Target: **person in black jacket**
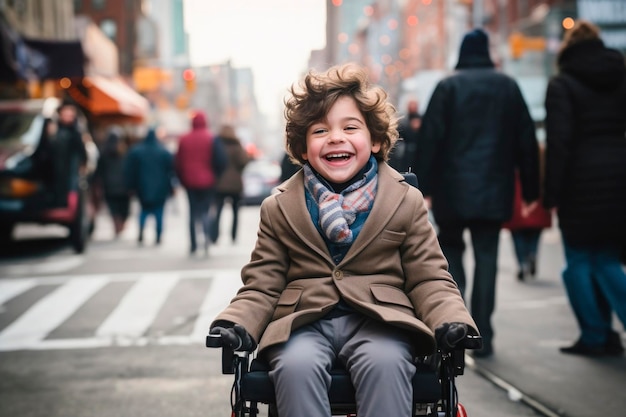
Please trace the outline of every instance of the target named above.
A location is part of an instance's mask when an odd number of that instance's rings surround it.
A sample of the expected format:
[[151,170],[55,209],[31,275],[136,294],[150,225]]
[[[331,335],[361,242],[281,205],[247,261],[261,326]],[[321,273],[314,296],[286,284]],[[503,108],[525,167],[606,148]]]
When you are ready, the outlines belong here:
[[395,169],[400,172],[414,172],[416,166],[415,159],[417,154],[419,135],[419,130],[421,126],[421,116],[419,112],[419,102],[415,99],[410,99],[407,105],[406,119],[398,125],[399,139],[394,148],[390,154],[388,163]]
[[124,229],[130,212],[130,194],[126,185],[126,180],[124,176],[124,164],[128,146],[123,130],[118,126],[112,126],[109,130],[106,137],[102,153],[99,159],[95,174],[96,182],[101,186],[109,213],[113,222],[115,238],[117,239]]
[[64,207],[68,205],[68,192],[78,190],[81,175],[86,175],[87,153],[78,124],[78,110],[76,105],[71,101],[65,99],[57,109],[58,119],[57,130],[51,143],[51,148],[53,157],[53,161],[55,184],[55,196],[59,206]]
[[[566,263],[562,276],[569,300],[580,328],[581,336],[573,345],[560,348],[561,352],[591,356],[606,355],[622,355],[623,349],[619,335],[611,329],[612,309],[626,326],[626,274],[620,264],[620,249],[626,235],[626,70],[623,54],[606,47],[600,37],[598,27],[587,21],[579,21],[567,32],[557,61],[559,73],[549,81],[546,96],[546,171],[544,205],[557,210]],[[596,287],[602,296],[596,296]]]
[[519,170],[523,200],[529,204],[539,198],[539,180],[538,145],[535,134],[535,126],[516,81],[495,69],[489,54],[487,33],[480,29],[475,29],[466,34],[462,42],[456,72],[440,81],[434,91],[422,120],[416,170],[420,188],[432,204],[432,212],[439,230],[438,239],[449,264],[449,269],[463,295],[466,287],[466,277],[463,265],[464,244],[463,231],[468,228],[471,234],[475,263],[470,309],[483,338],[483,349],[473,353],[478,357],[490,356],[493,352],[493,331],[491,317],[494,310],[499,235],[502,224],[512,217],[515,171]]

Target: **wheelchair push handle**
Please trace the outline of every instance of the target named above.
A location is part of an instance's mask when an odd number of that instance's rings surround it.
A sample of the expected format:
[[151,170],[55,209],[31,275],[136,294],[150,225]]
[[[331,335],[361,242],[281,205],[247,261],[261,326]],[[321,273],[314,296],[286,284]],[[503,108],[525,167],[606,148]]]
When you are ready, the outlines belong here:
[[462,341],[460,347],[464,349],[471,350],[477,350],[482,348],[482,338],[481,336],[473,335],[466,335],[464,339]]
[[219,348],[223,347],[223,342],[222,338],[220,334],[208,334],[206,337],[206,347],[213,348]]

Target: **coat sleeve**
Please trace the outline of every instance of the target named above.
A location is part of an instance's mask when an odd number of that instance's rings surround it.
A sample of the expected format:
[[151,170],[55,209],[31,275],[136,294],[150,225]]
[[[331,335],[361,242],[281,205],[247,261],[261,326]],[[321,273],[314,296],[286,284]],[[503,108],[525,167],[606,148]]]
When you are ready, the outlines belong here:
[[456,283],[448,271],[448,263],[440,247],[436,233],[428,218],[428,212],[422,197],[418,195],[406,242],[401,250],[402,256],[402,267],[405,272],[406,281],[405,289],[415,309],[416,316],[426,324],[432,331],[445,322],[461,322],[469,325],[473,334],[478,335],[479,331],[467,308]]
[[261,206],[260,220],[256,245],[252,253],[250,261],[242,268],[241,275],[243,284],[227,308],[218,315],[211,327],[221,320],[242,325],[255,341],[259,342],[261,336],[271,320],[279,299],[287,283],[286,276],[289,263],[286,249],[272,227],[271,213],[278,210],[271,199],[267,199]]
[[560,201],[560,193],[564,185],[564,177],[566,164],[569,158],[573,132],[573,109],[572,104],[568,97],[567,88],[560,79],[556,78],[549,82],[545,99],[546,117],[545,125],[546,129],[546,158],[544,190],[545,193],[543,203],[546,208],[557,208]]
[[435,174],[434,169],[437,165],[436,159],[438,154],[439,148],[446,139],[448,122],[447,117],[449,102],[450,87],[444,82],[440,82],[436,87],[432,95],[422,121],[419,134],[419,138],[415,168],[420,190],[427,196],[431,195]]

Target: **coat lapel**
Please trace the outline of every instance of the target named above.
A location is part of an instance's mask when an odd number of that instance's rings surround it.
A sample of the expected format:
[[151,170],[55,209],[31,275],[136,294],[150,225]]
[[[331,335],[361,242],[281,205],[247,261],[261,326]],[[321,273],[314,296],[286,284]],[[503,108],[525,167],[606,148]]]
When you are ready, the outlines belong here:
[[307,209],[305,198],[303,171],[301,170],[278,188],[281,192],[276,198],[278,204],[291,228],[304,243],[319,254],[332,262],[332,259],[325,243],[312,221]]

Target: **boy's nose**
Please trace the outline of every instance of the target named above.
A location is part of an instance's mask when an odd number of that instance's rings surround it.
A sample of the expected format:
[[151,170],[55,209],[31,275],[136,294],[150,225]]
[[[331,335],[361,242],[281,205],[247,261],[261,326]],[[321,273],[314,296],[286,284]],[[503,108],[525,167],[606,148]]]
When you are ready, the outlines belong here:
[[344,140],[343,131],[340,129],[335,129],[330,131],[329,140],[331,142],[335,142],[342,141]]

